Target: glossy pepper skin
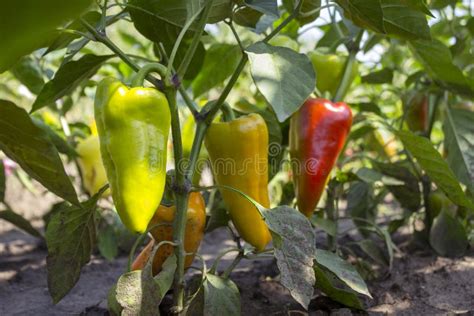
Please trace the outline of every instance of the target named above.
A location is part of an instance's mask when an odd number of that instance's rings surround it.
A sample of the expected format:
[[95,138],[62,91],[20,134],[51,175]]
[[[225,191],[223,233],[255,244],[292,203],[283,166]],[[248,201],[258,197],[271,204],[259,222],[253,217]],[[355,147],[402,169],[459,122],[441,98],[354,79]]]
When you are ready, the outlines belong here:
[[290,152],[292,163],[296,197],[299,210],[308,217],[312,215],[322,194],[331,171],[343,147],[350,130],[352,122],[352,113],[349,107],[344,102],[334,103],[325,99],[308,99],[303,105],[292,117],[290,121]]
[[[308,55],[313,65],[316,75],[316,86],[320,93],[330,92],[332,97],[334,96],[343,77],[345,64],[347,57],[341,56],[334,54],[323,54],[313,51],[308,53]],[[350,79],[349,81],[351,84],[358,74],[358,63],[354,62],[352,65]],[[350,83],[341,96],[343,98],[350,87]]]
[[[76,150],[80,157],[78,161],[82,173],[83,181],[83,185],[89,194],[93,195],[99,191],[107,182],[107,178],[105,169],[101,158],[99,137],[93,134],[78,143]],[[106,193],[109,194],[110,190],[107,190]]]
[[134,87],[130,88],[113,78],[106,78],[98,85],[95,100],[95,118],[98,130],[102,158],[111,189],[115,206],[122,221],[127,228],[134,232],[144,232],[161,201],[166,181],[166,168],[167,144],[170,126],[170,115],[168,102],[164,94],[153,88]]
[[[197,251],[204,235],[206,216],[205,203],[201,194],[197,192],[191,192],[188,199],[187,220],[185,230],[185,236],[184,247],[186,252],[191,254],[186,256],[185,263],[185,268],[188,268],[192,263],[194,259],[194,255]],[[153,250],[153,246],[163,241],[173,241],[173,231],[172,226],[176,211],[176,206],[168,207],[160,204],[149,225],[152,227],[158,224],[164,224],[150,230],[154,240],[150,241],[147,245],[137,257],[132,265],[132,270],[138,270],[144,267]],[[159,273],[165,260],[173,253],[174,249],[172,245],[164,244],[158,249],[153,260],[153,275]]]
[[427,131],[429,127],[429,105],[428,98],[427,94],[420,92],[415,92],[407,97],[404,104],[405,116],[406,121],[409,128],[412,132],[418,132],[422,133]]
[[[267,208],[270,206],[268,190],[268,130],[265,122],[259,114],[254,113],[226,122],[213,122],[207,132],[205,139],[205,145],[208,151],[210,158],[215,180],[218,185],[225,185],[240,190]],[[231,218],[241,237],[259,251],[263,250],[271,240],[271,235],[263,219],[255,206],[239,193],[226,189],[220,189],[223,198]]]

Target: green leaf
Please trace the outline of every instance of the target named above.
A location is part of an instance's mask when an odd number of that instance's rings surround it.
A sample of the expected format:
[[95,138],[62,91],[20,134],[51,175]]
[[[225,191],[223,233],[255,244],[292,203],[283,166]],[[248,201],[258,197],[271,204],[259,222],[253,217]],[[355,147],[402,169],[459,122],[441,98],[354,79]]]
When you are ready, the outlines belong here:
[[245,27],[249,27],[254,29],[256,28],[259,21],[263,15],[264,14],[260,12],[249,7],[242,7],[235,12],[233,17],[233,21],[237,24]]
[[159,298],[160,292],[159,286],[154,280],[150,271],[145,269],[125,273],[118,280],[114,295],[115,293],[116,300],[122,308],[122,315],[132,315],[155,316],[160,315],[159,308],[160,302]]
[[336,223],[332,220],[321,217],[315,214],[314,213],[310,220],[312,221],[311,222],[316,228],[320,228],[321,229],[329,235],[334,237],[337,236],[337,228]]
[[316,278],[316,287],[328,296],[334,300],[346,306],[351,307],[357,309],[363,309],[363,306],[356,294],[352,291],[342,289],[336,286],[338,280],[337,279],[334,274],[328,271],[322,267],[316,264],[314,267]]
[[207,274],[201,284],[201,279],[194,279],[190,287],[193,294],[196,293],[196,295],[190,304],[187,314],[192,315],[200,315],[219,316],[224,315],[237,316],[241,315],[241,306],[239,290],[233,281],[211,274]]
[[239,46],[228,44],[220,44],[218,43],[213,45],[207,50],[203,65],[201,70],[192,83],[193,95],[197,97],[208,91],[218,85],[222,83],[229,77],[230,77],[235,70],[242,56]]
[[348,35],[348,31],[343,21],[341,21],[336,24],[331,23],[320,27],[321,30],[325,32],[323,36],[316,44],[316,48],[320,48],[325,47],[329,48],[331,52],[335,52],[337,46],[343,42]]
[[[161,42],[168,56],[170,56],[177,39],[182,29],[180,26],[162,18],[158,14],[162,8],[159,0],[150,1],[146,0],[132,0],[128,2],[130,15],[136,29],[145,37],[157,45]],[[192,79],[196,77],[203,65],[205,54],[205,48],[201,41],[198,45],[184,79]],[[177,69],[181,63],[191,43],[193,35],[192,29],[187,31],[176,54],[175,60],[173,66]],[[187,16],[181,16],[184,11],[177,10],[176,15],[180,15],[183,20]],[[163,59],[161,55],[155,52],[156,55]],[[169,14],[174,14],[171,10]],[[170,8],[175,7],[172,4]],[[166,0],[169,2],[172,0]]]
[[[167,258],[164,262],[162,266],[162,270],[154,277],[155,282],[159,285],[160,298],[160,302],[164,298],[166,294],[171,288],[173,283],[174,277],[175,272],[177,267],[177,257],[173,254]],[[148,264],[151,264],[151,259]]]
[[272,107],[276,114],[279,121],[282,122],[291,116],[304,102],[310,95],[314,89],[315,85],[315,74],[310,59],[304,54],[300,54],[288,48],[272,46],[259,41],[246,49],[249,57],[252,77],[258,89]]
[[290,292],[293,298],[305,308],[307,308],[312,297],[315,280],[313,265],[314,257],[316,253],[315,240],[315,234],[308,219],[299,212],[287,206],[281,206],[264,212],[265,221],[271,231],[273,239],[274,250],[274,254],[277,260],[277,265],[281,273],[281,282]]
[[5,167],[4,162],[1,158],[0,161],[0,202],[3,202],[5,197],[6,186],[6,182]]
[[[80,35],[69,32],[62,32],[53,40],[46,51],[43,55],[44,56],[48,54],[53,51],[67,47],[72,41],[80,37]],[[93,26],[97,26],[100,21],[102,16],[99,12],[95,11],[91,11],[84,14],[81,18],[82,19],[86,20],[89,24]],[[75,30],[81,32],[87,32],[87,31],[79,19],[77,19],[66,26],[65,28],[69,30]]]
[[449,166],[460,181],[473,191],[474,191],[474,153],[472,149],[474,148],[474,113],[471,111],[459,109],[452,109],[448,108],[446,118],[443,124],[443,129],[445,136],[445,147],[447,154],[447,162]]
[[381,33],[385,33],[384,22],[384,17],[382,8],[381,4],[381,0],[338,0],[336,1],[344,10],[344,16],[350,19],[357,25],[361,27],[368,28],[376,32]]
[[282,145],[283,138],[282,131],[281,127],[274,112],[267,108],[265,110],[261,110],[255,111],[260,114],[267,124],[269,136],[269,146],[268,150],[269,170],[269,181],[280,171],[281,167],[281,162],[283,158],[284,152],[284,148]]
[[[300,14],[295,19],[302,25],[304,25],[312,22],[319,17],[319,11],[308,16],[303,16],[303,14],[307,14],[317,9],[321,6],[321,0],[302,0],[303,3],[300,10]],[[283,0],[283,4],[287,12],[292,13],[295,7],[296,7],[297,1],[293,0]]]
[[215,275],[208,274],[203,285],[204,291],[204,315],[214,316],[227,315],[231,316],[234,315],[236,316],[241,315],[240,295],[238,289],[234,282],[229,279],[225,279]]
[[53,193],[74,204],[79,205],[77,195],[71,182],[65,171],[61,160],[56,149],[45,132],[35,125],[25,110],[8,101],[0,100],[0,147],[6,155],[19,164],[30,176],[38,181]]
[[[372,184],[361,181],[355,181],[350,186],[347,198],[347,213],[355,219],[353,220],[357,227],[364,227],[367,225],[367,221],[372,222],[375,220],[377,203],[376,205]],[[361,218],[367,220],[365,221],[358,220],[354,218]],[[360,232],[364,234],[366,233]]]
[[430,31],[425,14],[416,8],[418,7],[410,5],[410,1],[402,0],[381,0],[384,20],[384,28],[389,35],[396,35],[406,39],[431,39]]
[[31,225],[31,223],[22,216],[16,213],[9,209],[7,210],[0,211],[0,218],[9,222],[22,230],[35,237],[42,238],[44,238],[43,237],[40,232]]
[[229,215],[228,215],[226,207],[221,196],[220,191],[215,191],[214,195],[214,199],[212,203],[212,207],[210,211],[210,216],[207,221],[206,232],[210,232],[219,227],[227,226],[230,219]]
[[450,198],[452,202],[460,206],[464,206],[468,208],[474,208],[473,204],[466,196],[458,182],[453,172],[448,165],[443,159],[439,152],[434,148],[432,143],[428,139],[416,135],[407,131],[400,131],[397,134],[403,143],[405,147],[417,160],[420,165],[425,171],[434,183]]
[[38,94],[44,86],[44,82],[43,75],[40,68],[31,56],[25,56],[20,59],[10,70],[15,77],[34,94]]
[[63,138],[41,119],[32,116],[32,120],[35,125],[41,129],[47,134],[49,138],[52,143],[60,153],[66,154],[71,157],[77,157],[79,156],[73,147]]
[[[180,28],[184,26],[190,17],[202,10],[207,1],[205,0],[192,1],[186,0],[132,0],[128,2],[129,10],[137,12],[140,11],[148,16],[148,19],[157,18]],[[232,7],[232,0],[214,0],[211,10],[208,17],[207,23],[216,23],[230,16]],[[190,29],[195,31],[195,27],[193,24]]]
[[244,4],[249,7],[258,11],[264,14],[272,15],[277,17],[279,16],[277,0],[244,0]]
[[469,243],[464,228],[457,218],[453,217],[449,212],[443,209],[435,219],[431,228],[429,237],[430,243],[437,253],[443,256],[454,257],[462,256],[467,250]]
[[79,16],[88,6],[92,4],[92,0],[72,0],[68,1],[56,0],[45,0],[41,1],[31,0],[23,1],[3,1],[0,10],[0,19],[1,23],[0,32],[0,37],[3,49],[0,55],[0,74],[8,69],[21,57],[28,54],[41,47],[46,46],[48,41],[53,37],[55,28],[70,19]]
[[370,239],[363,239],[357,243],[362,250],[371,258],[376,262],[380,264],[388,266],[389,265],[389,261],[387,257],[377,244],[372,240]]
[[394,72],[393,74],[393,69],[385,68],[384,69],[377,71],[375,71],[361,77],[362,84],[363,83],[376,84],[388,84],[392,83]]
[[443,87],[464,95],[472,97],[474,96],[474,89],[473,85],[465,76],[462,72],[453,62],[449,48],[445,46],[442,42],[435,40],[430,41],[429,40],[417,40],[411,41],[409,46],[416,57],[421,63],[428,74],[437,83]]
[[106,186],[90,199],[79,206],[63,205],[51,215],[46,232],[46,241],[48,249],[47,263],[48,279],[48,287],[54,303],[58,302],[72,289],[79,279],[82,267],[89,262],[91,254],[95,247],[96,241],[96,204],[101,195],[107,188]]
[[371,298],[372,297],[364,281],[359,274],[354,266],[341,258],[336,254],[326,250],[318,249],[316,255],[316,260],[318,264],[324,267],[333,273],[343,282],[349,287],[356,292],[367,296]]
[[110,225],[107,226],[100,230],[98,236],[98,248],[101,255],[105,258],[110,261],[114,259],[118,254],[118,243],[114,228]]
[[86,79],[87,79],[97,72],[103,62],[112,57],[112,55],[96,56],[97,55],[88,54],[75,61],[71,61],[64,64],[58,69],[53,79],[45,85],[36,99],[32,106],[32,112],[33,112],[45,106],[52,104],[60,98],[70,93],[82,83]]
[[381,172],[386,175],[402,181],[401,185],[386,185],[386,186],[399,202],[401,206],[415,213],[420,208],[421,202],[421,195],[418,178],[407,168],[398,163],[386,163],[374,162],[374,166]]

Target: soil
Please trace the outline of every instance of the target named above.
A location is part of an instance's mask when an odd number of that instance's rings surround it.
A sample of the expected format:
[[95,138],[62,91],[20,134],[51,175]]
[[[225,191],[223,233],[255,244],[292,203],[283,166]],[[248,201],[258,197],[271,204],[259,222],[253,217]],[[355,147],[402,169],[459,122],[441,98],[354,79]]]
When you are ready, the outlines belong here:
[[[472,249],[465,257],[454,259],[436,257],[431,252],[407,250],[402,247],[402,252],[397,254],[391,273],[368,283],[373,299],[363,299],[366,308],[366,312],[350,310],[326,297],[320,293],[316,293],[309,307],[309,315],[395,314],[400,315],[444,315],[451,314],[474,315],[474,253]],[[47,252],[43,242],[24,233],[4,221],[0,221],[0,315],[107,315],[106,304],[107,291],[125,269],[127,258],[122,256],[113,261],[107,261],[96,255],[83,269],[80,280],[71,292],[58,305],[54,306],[48,293],[45,263]],[[278,283],[278,270],[274,261],[270,260],[242,261],[230,276],[237,285],[241,294],[242,315],[290,315],[308,314],[290,297],[289,292]],[[16,206],[15,210],[33,222],[36,227],[41,228],[41,217],[56,199],[52,195],[38,196],[25,191],[10,177],[7,187],[7,201]],[[209,267],[216,254],[226,248],[233,247],[233,241],[229,238],[226,229],[218,229],[206,235],[200,251]],[[232,253],[223,258],[219,270],[223,270],[232,260]],[[164,306],[170,301],[165,299]]]

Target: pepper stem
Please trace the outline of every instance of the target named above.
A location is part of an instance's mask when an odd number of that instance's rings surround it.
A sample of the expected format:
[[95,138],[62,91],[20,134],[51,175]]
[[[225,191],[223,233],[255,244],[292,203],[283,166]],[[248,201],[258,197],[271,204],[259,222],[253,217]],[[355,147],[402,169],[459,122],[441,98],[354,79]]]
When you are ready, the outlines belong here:
[[149,63],[143,67],[137,72],[132,81],[132,87],[139,87],[143,86],[145,78],[147,77],[149,73],[153,72],[157,72],[161,77],[162,79],[165,78],[166,72],[167,70],[165,66],[161,64],[157,63]]
[[221,110],[223,115],[223,119],[226,123],[235,119],[235,114],[233,110],[227,102],[224,102],[222,105]]

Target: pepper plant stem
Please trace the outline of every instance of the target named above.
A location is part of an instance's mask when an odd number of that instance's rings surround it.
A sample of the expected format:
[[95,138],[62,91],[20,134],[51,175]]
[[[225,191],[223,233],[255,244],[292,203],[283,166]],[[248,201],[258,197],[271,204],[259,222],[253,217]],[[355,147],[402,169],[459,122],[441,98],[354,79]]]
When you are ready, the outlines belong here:
[[351,45],[349,55],[346,61],[344,68],[343,76],[334,97],[333,101],[336,102],[342,101],[343,95],[346,90],[351,83],[351,74],[353,65],[355,61],[356,54],[358,53],[361,39],[363,34],[363,30],[360,30],[353,44]]
[[[206,122],[202,121],[198,121],[196,125],[195,137],[194,138],[189,159],[189,163],[187,171],[187,175],[188,179],[194,179],[194,175],[197,171],[196,168],[198,161],[200,152],[202,145],[208,126]],[[195,183],[192,184],[195,185]]]
[[181,133],[179,118],[179,113],[176,102],[176,90],[172,87],[166,87],[165,92],[170,106],[171,118],[171,123],[176,177],[174,186],[174,190],[176,205],[176,216],[173,225],[173,239],[176,244],[175,251],[177,259],[177,266],[174,279],[174,292],[173,296],[174,304],[174,313],[181,314],[184,309],[184,269],[186,253],[184,247],[185,228],[187,217],[187,203],[189,191],[186,184],[185,174],[183,168],[183,155]]

